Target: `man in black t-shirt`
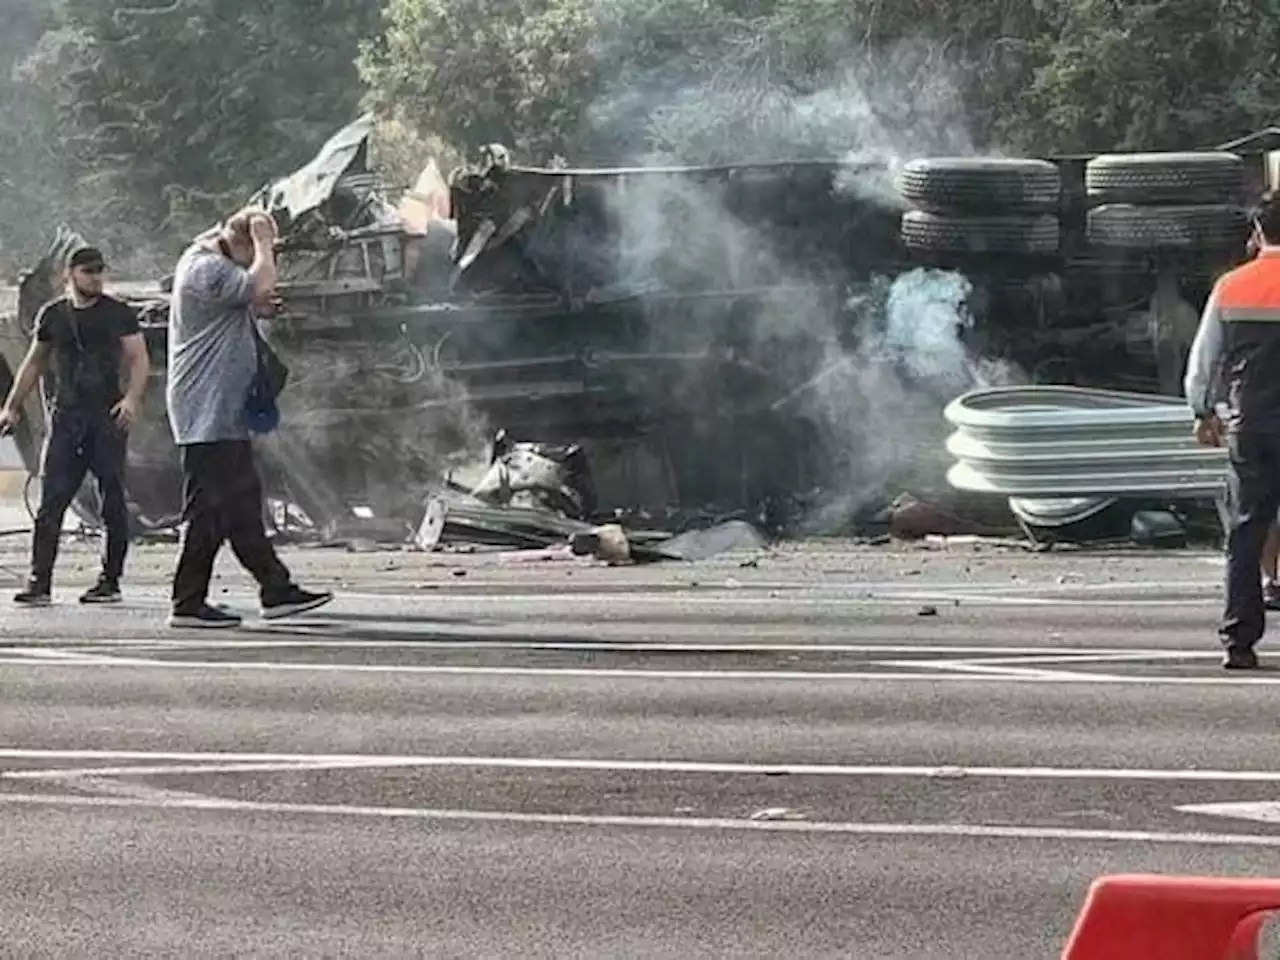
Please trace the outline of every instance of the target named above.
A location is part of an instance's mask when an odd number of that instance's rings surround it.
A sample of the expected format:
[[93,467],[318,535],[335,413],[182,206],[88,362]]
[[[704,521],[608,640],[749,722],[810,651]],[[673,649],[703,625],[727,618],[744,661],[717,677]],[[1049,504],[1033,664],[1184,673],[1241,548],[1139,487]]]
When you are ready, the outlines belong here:
[[[65,295],[43,306],[36,318],[34,338],[0,414],[0,433],[8,433],[19,419],[24,402],[42,375],[46,375],[45,396],[49,417],[43,457],[41,501],[34,525],[30,581],[14,599],[18,604],[41,606],[50,604],[52,578],[64,516],[89,472],[95,476],[100,491],[106,539],[99,582],[80,598],[83,603],[112,603],[121,600],[119,585],[128,548],[129,520],[123,485],[128,431],[137,420],[149,372],[149,360],[135,310],[103,292],[104,259],[98,250],[84,246],[68,256]],[[127,386],[121,390],[121,371],[127,365]]]

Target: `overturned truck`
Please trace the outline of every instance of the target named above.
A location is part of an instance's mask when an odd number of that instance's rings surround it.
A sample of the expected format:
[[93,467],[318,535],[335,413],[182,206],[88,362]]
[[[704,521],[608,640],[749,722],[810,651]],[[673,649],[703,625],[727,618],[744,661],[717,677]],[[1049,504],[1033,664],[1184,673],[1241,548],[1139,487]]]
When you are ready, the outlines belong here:
[[[265,477],[277,524],[295,521],[321,531],[380,523],[402,536],[420,519],[424,500],[448,472],[485,459],[493,433],[584,446],[591,460],[597,515],[695,505],[783,526],[821,501],[854,510],[894,485],[942,486],[941,404],[993,359],[1028,380],[1174,392],[1198,310],[1216,274],[1245,257],[1246,207],[1277,173],[1268,134],[1198,153],[1007,160],[924,158],[901,167],[844,159],[719,166],[588,170],[521,168],[496,144],[446,181],[431,164],[411,190],[393,190],[376,175],[370,157],[372,118],[364,117],[335,134],[310,164],[250,198],[272,210],[280,227],[281,310],[267,322],[267,334],[291,369],[280,430],[263,443]],[[140,530],[171,526],[178,508],[178,470],[164,415],[166,281],[115,286],[140,307],[157,380],[130,452],[128,483],[132,511]],[[76,235],[65,229],[22,281],[5,321],[0,383],[7,390],[39,304],[53,293],[57,264]],[[35,397],[16,439],[33,475],[44,425],[41,400]],[[86,487],[75,508],[90,523],[97,519],[93,491]],[[962,302],[954,299],[940,277],[964,277]],[[931,314],[929,330],[911,330],[915,312]],[[948,356],[920,365],[943,340]],[[918,382],[926,401],[908,410]]]

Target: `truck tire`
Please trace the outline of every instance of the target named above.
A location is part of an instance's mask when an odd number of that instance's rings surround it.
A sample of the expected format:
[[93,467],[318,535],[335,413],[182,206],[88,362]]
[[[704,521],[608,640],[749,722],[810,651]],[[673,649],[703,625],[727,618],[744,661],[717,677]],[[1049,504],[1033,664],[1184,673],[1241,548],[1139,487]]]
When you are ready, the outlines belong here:
[[1103,204],[1122,203],[1145,204],[1226,204],[1238,202],[1244,190],[1244,166],[1241,157],[1233,153],[1205,151],[1100,155],[1086,165],[1085,179],[1087,195],[1092,202]]
[[1057,253],[1059,246],[1059,220],[1052,216],[951,216],[919,211],[908,211],[901,220],[901,237],[905,246],[911,250],[954,253],[993,253],[1047,255]]
[[1186,206],[1140,206],[1125,204],[1106,204],[1090,210],[1087,215],[1087,234],[1089,242],[1096,247],[1116,249],[1151,251],[1170,250],[1210,250],[1239,249],[1242,254],[1248,237],[1248,219],[1246,211],[1241,207],[1218,204]]
[[1058,208],[1061,192],[1061,178],[1058,168],[1052,162],[1031,159],[953,158],[918,158],[907,163],[895,177],[896,189],[907,202],[918,209],[936,213],[955,212],[985,213],[1054,211]]

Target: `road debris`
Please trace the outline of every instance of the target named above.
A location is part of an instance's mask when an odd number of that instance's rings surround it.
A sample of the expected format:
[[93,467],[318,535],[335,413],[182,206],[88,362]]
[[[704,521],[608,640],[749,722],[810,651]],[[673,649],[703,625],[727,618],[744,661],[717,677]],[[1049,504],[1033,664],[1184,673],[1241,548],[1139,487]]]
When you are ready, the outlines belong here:
[[806,815],[798,811],[783,807],[761,809],[753,813],[749,819],[755,821],[801,821],[807,819]]
[[731,519],[705,528],[679,532],[632,528],[612,519],[586,520],[595,501],[589,460],[581,447],[512,441],[499,431],[487,469],[478,482],[468,488],[450,476],[442,490],[428,500],[410,543],[420,551],[431,552],[464,545],[503,548],[509,551],[530,551],[530,562],[586,557],[612,565],[669,561],[698,562],[727,552],[759,552],[768,548],[769,542],[751,523]]

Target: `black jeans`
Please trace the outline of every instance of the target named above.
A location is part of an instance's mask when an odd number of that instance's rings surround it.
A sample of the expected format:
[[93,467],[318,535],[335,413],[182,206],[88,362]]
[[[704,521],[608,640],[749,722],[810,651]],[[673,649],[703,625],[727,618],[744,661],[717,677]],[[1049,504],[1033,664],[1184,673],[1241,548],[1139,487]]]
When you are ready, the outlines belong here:
[[77,495],[88,473],[94,474],[102,501],[101,511],[106,534],[101,571],[104,579],[117,583],[122,575],[129,544],[129,518],[124,485],[128,433],[115,425],[108,412],[56,411],[51,419],[43,453],[41,499],[35,519],[32,543],[31,578],[33,584],[46,588],[50,585],[58,552],[60,533],[66,512]]
[[172,587],[172,602],[175,613],[194,613],[206,602],[215,559],[223,543],[228,540],[237,559],[257,580],[264,604],[284,595],[291,587],[291,575],[279,558],[265,532],[262,513],[263,490],[254,462],[250,440],[183,445],[180,449],[183,474],[183,518],[185,525],[182,547]]
[[1263,636],[1265,625],[1265,610],[1261,584],[1260,559],[1268,532],[1277,517],[1277,510],[1280,506],[1280,434],[1252,432],[1230,434],[1227,439],[1229,456],[1228,495],[1231,511],[1231,523],[1227,542],[1226,601],[1220,636],[1225,647],[1252,648]]

